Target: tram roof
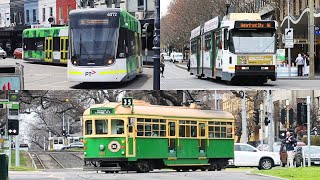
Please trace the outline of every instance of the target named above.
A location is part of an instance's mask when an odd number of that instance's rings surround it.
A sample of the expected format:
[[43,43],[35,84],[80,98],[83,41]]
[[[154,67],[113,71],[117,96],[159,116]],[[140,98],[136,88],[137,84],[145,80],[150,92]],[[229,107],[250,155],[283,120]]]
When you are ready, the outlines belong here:
[[[233,121],[234,117],[231,113],[224,111],[206,110],[202,110],[191,105],[190,107],[165,106],[156,105],[152,105],[149,103],[142,101],[134,101],[134,111],[133,115],[155,116],[172,117],[190,118],[217,119],[228,119]],[[104,104],[99,104],[91,106],[89,109],[85,110],[84,115],[85,116],[90,116],[91,110],[91,109],[96,108],[113,108],[114,110],[115,115],[131,115],[131,108],[129,108],[123,107],[121,103],[106,103]]]
[[63,26],[59,27],[55,27],[39,28],[35,28],[25,29],[22,34],[23,37],[26,38],[42,37],[53,36],[59,36],[57,35],[61,32],[59,31],[62,30],[67,31],[68,30],[68,26]]

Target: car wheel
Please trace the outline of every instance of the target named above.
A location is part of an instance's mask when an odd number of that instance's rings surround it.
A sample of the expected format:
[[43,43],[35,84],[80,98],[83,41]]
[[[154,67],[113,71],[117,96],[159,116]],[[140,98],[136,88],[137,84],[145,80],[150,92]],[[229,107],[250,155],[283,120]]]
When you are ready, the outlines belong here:
[[16,59],[16,56],[14,54],[14,59]]
[[268,158],[264,158],[260,160],[259,169],[266,170],[268,170],[272,168],[273,164],[272,160]]
[[3,59],[6,59],[6,57],[3,57]]

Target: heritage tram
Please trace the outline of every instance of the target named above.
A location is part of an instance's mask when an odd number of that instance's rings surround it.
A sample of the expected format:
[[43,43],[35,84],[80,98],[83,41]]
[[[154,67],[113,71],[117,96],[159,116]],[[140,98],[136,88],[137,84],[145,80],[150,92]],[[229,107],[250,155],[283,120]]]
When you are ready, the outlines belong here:
[[68,66],[68,81],[75,82],[117,82],[130,81],[143,72],[141,41],[141,26],[140,21],[126,11],[119,8],[112,8],[102,9],[89,8],[91,9],[72,10],[69,15],[70,22],[69,25],[69,32],[70,46]]
[[261,20],[260,14],[252,13],[230,13],[220,21],[219,16],[213,19],[196,28],[191,32],[190,45],[191,54],[190,59],[190,73],[200,78],[220,79],[225,81],[229,81],[234,84],[257,84],[261,85],[265,83],[269,80],[276,81],[277,77],[276,68],[276,50],[277,38],[276,33],[277,27],[277,21],[271,21]]
[[83,134],[85,170],[112,172],[127,171],[147,172],[157,169],[169,168],[178,171],[185,171],[201,169],[203,171],[207,170],[211,171],[225,169],[229,159],[234,159],[234,118],[230,113],[222,111],[204,110],[199,109],[196,104],[192,104],[188,107],[156,106],[143,101],[134,101],[134,107],[126,107],[121,105],[121,103],[110,103],[95,105],[85,111],[83,117]]

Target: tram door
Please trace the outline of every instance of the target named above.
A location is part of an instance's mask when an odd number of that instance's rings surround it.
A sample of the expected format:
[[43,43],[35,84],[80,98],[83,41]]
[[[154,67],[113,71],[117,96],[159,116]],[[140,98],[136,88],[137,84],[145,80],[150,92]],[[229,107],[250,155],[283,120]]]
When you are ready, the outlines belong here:
[[199,122],[198,125],[199,137],[198,141],[199,145],[198,148],[199,146],[199,158],[205,158],[207,157],[207,153],[206,146],[207,148],[206,141],[207,143],[206,138],[206,123],[204,122]]
[[216,32],[212,33],[214,32],[211,32],[211,51],[212,55],[211,53],[212,63],[212,77],[216,78],[216,61],[217,53],[216,55],[217,51],[216,36]]
[[52,62],[53,46],[53,38],[51,37],[46,37],[45,42],[45,51],[44,49],[45,55],[45,62]]
[[174,121],[168,121],[168,146],[169,158],[176,158],[177,156],[177,147],[176,147],[177,145],[176,140],[177,142],[176,126],[176,122]]
[[136,155],[136,144],[135,129],[135,125],[134,123],[135,119],[133,118],[129,118],[128,129],[127,146],[127,157],[135,157]]
[[196,56],[197,62],[197,75],[201,75],[200,69],[201,65],[201,37],[198,37],[197,42],[198,40],[197,45],[197,58]]
[[68,37],[61,37],[60,40],[60,63],[67,63],[67,62],[68,56],[67,58],[68,52]]

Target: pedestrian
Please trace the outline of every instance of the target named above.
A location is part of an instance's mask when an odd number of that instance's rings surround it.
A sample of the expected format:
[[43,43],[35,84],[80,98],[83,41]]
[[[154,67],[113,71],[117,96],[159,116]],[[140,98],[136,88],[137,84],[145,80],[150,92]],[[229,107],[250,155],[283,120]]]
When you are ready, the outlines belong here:
[[294,159],[295,155],[294,148],[297,144],[297,142],[295,138],[294,139],[294,135],[293,132],[287,131],[286,136],[286,138],[284,142],[282,143],[285,144],[286,148],[287,156],[287,167],[293,168],[294,166]]
[[310,66],[310,60],[309,55],[306,55],[305,53],[304,58],[304,65],[303,72],[304,76],[309,76]]
[[190,69],[190,58],[188,61],[187,68],[189,69],[187,69],[189,73]]
[[164,70],[165,64],[164,60],[164,56],[162,53],[160,60],[160,64],[161,72],[162,76],[160,77],[164,78]]
[[298,76],[303,76],[303,70],[304,64],[304,60],[301,54],[298,54],[298,57],[296,59],[296,61],[295,61],[298,67]]

